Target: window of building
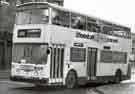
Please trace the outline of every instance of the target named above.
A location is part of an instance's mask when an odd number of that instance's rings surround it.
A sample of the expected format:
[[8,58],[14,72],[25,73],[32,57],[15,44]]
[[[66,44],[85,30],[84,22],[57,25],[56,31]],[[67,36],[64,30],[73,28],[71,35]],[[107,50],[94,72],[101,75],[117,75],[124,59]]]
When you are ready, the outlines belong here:
[[86,30],[86,17],[84,16],[73,13],[71,15],[71,27],[77,29]]
[[69,12],[64,11],[56,9],[53,9],[52,16],[52,24],[58,25],[66,27],[69,27],[70,25],[70,16]]
[[85,48],[73,48],[73,46],[70,50],[70,61],[73,62],[85,62],[86,50]]

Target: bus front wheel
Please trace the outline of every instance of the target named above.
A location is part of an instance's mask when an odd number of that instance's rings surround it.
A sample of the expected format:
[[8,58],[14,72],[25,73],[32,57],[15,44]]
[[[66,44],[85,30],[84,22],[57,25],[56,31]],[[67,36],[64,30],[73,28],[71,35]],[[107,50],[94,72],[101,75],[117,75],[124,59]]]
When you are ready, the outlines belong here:
[[70,71],[67,76],[66,79],[66,87],[69,88],[75,88],[77,85],[77,76],[75,71]]

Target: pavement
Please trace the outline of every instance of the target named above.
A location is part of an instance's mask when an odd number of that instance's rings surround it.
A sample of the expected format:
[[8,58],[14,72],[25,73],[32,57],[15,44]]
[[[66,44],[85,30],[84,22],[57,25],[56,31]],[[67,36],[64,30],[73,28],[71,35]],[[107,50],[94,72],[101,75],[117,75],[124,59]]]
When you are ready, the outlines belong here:
[[9,79],[10,75],[10,70],[0,70],[0,80],[3,79]]
[[116,84],[101,86],[96,88],[97,89],[104,94],[135,94],[135,82],[133,83],[134,82],[130,83],[126,83]]
[[119,84],[114,84],[106,85],[97,87],[95,88],[104,94],[135,94],[135,71],[133,71],[131,77],[131,79],[123,81]]

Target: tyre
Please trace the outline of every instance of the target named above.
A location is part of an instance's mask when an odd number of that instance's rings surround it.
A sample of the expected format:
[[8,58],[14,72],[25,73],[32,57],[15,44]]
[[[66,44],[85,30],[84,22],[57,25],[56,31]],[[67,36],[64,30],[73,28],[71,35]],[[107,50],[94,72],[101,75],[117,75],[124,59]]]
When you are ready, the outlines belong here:
[[77,85],[77,76],[75,72],[74,71],[70,71],[67,76],[66,79],[66,87],[69,88],[75,88]]
[[115,83],[118,84],[121,82],[122,78],[122,74],[120,70],[116,72],[115,79]]

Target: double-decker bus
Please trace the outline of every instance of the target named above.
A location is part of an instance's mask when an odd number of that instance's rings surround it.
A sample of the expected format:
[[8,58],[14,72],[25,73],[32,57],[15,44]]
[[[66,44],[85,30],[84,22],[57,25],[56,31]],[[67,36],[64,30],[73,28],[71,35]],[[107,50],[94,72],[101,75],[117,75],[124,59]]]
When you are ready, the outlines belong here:
[[130,28],[115,23],[91,16],[85,15],[78,12],[72,11],[62,7],[44,2],[37,2],[35,3],[28,3],[17,6],[16,19],[14,27],[13,38],[12,60],[11,73],[11,79],[15,81],[21,81],[35,84],[36,85],[65,85],[69,88],[72,88],[79,84],[84,84],[92,82],[114,82],[118,83],[123,80],[130,79],[130,69],[129,62],[131,46],[131,33]]

